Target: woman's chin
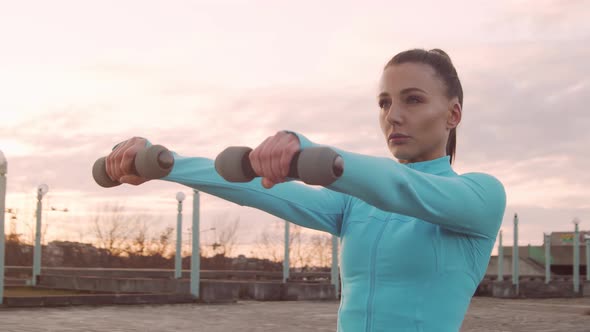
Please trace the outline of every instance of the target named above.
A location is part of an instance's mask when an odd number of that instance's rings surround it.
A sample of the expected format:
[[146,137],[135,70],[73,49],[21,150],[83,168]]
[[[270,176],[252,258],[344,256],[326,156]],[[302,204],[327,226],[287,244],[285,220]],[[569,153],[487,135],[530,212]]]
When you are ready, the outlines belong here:
[[406,151],[403,151],[406,149],[401,148],[398,146],[394,147],[390,147],[390,151],[395,158],[399,160],[406,160],[411,159],[411,155]]

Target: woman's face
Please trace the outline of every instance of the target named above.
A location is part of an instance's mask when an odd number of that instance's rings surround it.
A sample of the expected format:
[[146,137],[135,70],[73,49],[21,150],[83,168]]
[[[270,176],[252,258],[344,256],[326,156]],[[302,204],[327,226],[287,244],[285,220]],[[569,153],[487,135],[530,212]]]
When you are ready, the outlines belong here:
[[461,107],[457,97],[449,99],[446,94],[446,88],[442,79],[437,76],[435,71],[430,65],[418,63],[403,63],[387,67],[382,74],[378,99],[380,110],[379,116],[380,124],[388,146],[394,157],[403,163],[424,161],[439,158],[446,155],[446,146],[450,130],[458,125],[461,119]]

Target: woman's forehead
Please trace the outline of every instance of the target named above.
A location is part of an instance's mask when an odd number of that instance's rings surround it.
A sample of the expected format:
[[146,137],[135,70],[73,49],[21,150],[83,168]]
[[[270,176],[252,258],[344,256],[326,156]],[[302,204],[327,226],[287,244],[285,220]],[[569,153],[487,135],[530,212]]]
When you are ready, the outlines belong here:
[[436,74],[435,70],[430,66],[426,64],[416,63],[405,63],[388,66],[382,73],[379,86],[380,90],[379,93],[385,92],[391,94],[397,94],[404,90],[411,88],[418,88],[432,94],[439,93],[444,90],[444,84]]

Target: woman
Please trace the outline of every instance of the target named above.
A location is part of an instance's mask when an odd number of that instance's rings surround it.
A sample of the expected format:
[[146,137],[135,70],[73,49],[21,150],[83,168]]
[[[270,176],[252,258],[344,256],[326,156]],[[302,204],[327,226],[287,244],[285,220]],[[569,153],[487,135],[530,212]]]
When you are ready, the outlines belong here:
[[[506,199],[503,185],[492,176],[480,173],[456,174],[451,167],[455,152],[457,126],[461,121],[463,93],[455,68],[447,54],[437,49],[429,51],[415,49],[400,53],[390,60],[383,70],[378,98],[380,125],[388,147],[398,161],[356,154],[336,149],[344,159],[344,174],[330,186],[318,190],[287,178],[290,160],[297,150],[316,145],[300,134],[284,130],[267,139],[249,155],[253,168],[261,177],[247,184],[228,183],[215,172],[212,160],[204,158],[187,158],[175,155],[175,167],[165,180],[181,183],[239,204],[255,207],[305,227],[326,231],[339,237],[341,244],[342,295],[338,318],[338,331],[458,331],[476,287],[484,276],[495,239],[504,214]],[[134,138],[117,147],[107,159],[107,172],[114,180],[137,185],[146,180],[130,174],[135,151],[149,143],[140,138]]]

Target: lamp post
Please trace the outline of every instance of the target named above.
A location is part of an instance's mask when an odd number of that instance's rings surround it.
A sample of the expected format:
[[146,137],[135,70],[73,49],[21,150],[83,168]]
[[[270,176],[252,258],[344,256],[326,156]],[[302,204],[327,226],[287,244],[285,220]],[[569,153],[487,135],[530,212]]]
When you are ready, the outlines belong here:
[[182,206],[183,202],[186,197],[183,192],[178,192],[176,195],[176,199],[178,203],[177,226],[176,230],[177,236],[176,244],[175,267],[175,278],[179,280],[182,276],[182,247],[181,249],[182,243]]
[[513,269],[512,282],[516,289],[516,295],[520,294],[519,293],[519,258],[518,235],[518,216],[515,212],[514,219],[514,233],[513,252],[512,259],[513,265]]
[[573,261],[573,274],[574,290],[575,294],[579,292],[579,287],[580,283],[579,276],[579,224],[580,220],[578,218],[574,218],[573,222],[575,226],[574,237],[574,241],[573,246],[574,244]]
[[47,193],[49,189],[46,184],[40,184],[37,189],[37,199],[36,222],[35,243],[34,252],[33,269],[33,273],[31,283],[35,287],[37,283],[37,278],[41,272],[41,264],[42,250],[41,243],[42,203],[42,199]]
[[5,268],[4,264],[5,254],[5,217],[5,206],[6,184],[7,180],[6,176],[7,172],[7,161],[2,151],[0,149],[0,216],[0,305],[3,304],[4,282]]
[[503,281],[504,279],[503,265],[504,257],[502,239],[503,234],[501,229],[499,233],[498,254],[498,273],[497,280],[499,281]]
[[289,265],[290,267],[289,259],[290,259],[289,255],[290,251],[289,249],[290,229],[290,225],[289,221],[285,220],[284,243],[284,251],[283,272],[283,283],[286,283],[289,277]]
[[586,281],[589,281],[590,283],[590,234],[585,234],[584,239],[585,239],[586,251]]
[[336,297],[338,297],[340,289],[339,271],[338,260],[339,244],[338,237],[334,235],[332,235],[332,258],[331,277],[332,283],[334,287]]
[[200,238],[200,196],[199,192],[195,189],[193,189],[193,203],[192,228],[192,243],[191,266],[190,289],[191,295],[196,299],[198,299],[200,295],[200,244],[199,242]]
[[547,285],[550,281],[551,277],[551,273],[550,269],[551,265],[550,243],[551,235],[549,234],[544,234],[545,254],[545,282]]

